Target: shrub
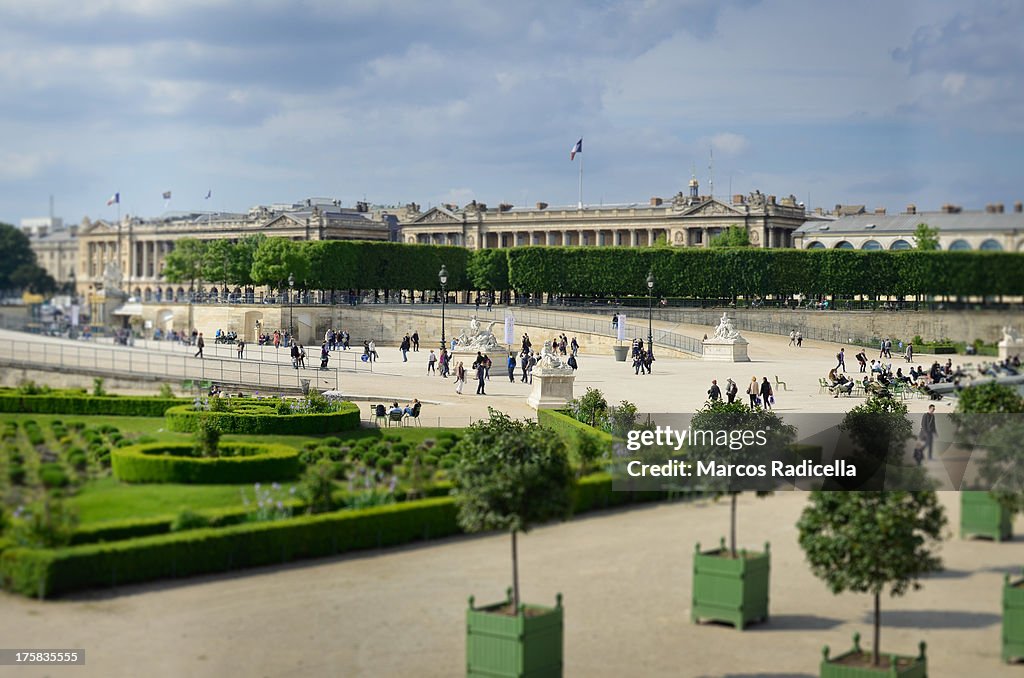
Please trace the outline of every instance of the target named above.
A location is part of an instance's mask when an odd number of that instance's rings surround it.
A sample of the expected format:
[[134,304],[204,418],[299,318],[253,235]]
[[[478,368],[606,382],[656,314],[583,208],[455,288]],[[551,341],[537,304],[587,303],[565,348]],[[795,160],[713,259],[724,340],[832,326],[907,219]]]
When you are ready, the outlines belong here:
[[202,416],[197,423],[197,427],[194,438],[197,452],[200,456],[207,457],[217,457],[221,434],[219,423],[210,417]]
[[156,417],[162,416],[167,409],[185,402],[181,399],[166,399],[150,397],[113,396],[95,397],[84,395],[75,395],[64,392],[41,395],[21,395],[10,392],[0,392],[0,412],[13,413],[17,412],[47,414],[140,416]]
[[79,448],[73,448],[67,455],[67,460],[70,465],[80,472],[85,470],[88,464],[88,460],[85,452]]
[[291,415],[293,414],[293,410],[291,404],[285,400],[281,400],[277,405],[277,414],[282,416]]
[[275,482],[269,485],[254,483],[254,500],[250,500],[244,489],[242,491],[243,504],[249,509],[248,520],[255,522],[263,522],[287,519],[291,517],[296,490],[294,486],[287,491]]
[[232,408],[230,398],[219,397],[215,397],[209,399],[209,411],[214,412],[230,412]]
[[64,469],[60,464],[50,463],[42,465],[39,470],[39,478],[43,486],[49,489],[56,489],[66,487],[70,481],[67,474]]
[[231,484],[287,480],[297,477],[300,468],[297,450],[284,445],[243,443],[223,443],[220,447],[224,454],[214,458],[188,456],[193,448],[187,443],[163,443],[136,445],[115,450],[112,454],[114,476],[125,482],[158,483]]
[[342,440],[335,436],[330,436],[320,440],[322,445],[338,447],[342,444]]
[[63,546],[69,543],[77,523],[77,514],[58,499],[45,494],[41,503],[30,507],[27,511],[19,512],[12,521],[11,534],[12,541],[18,546],[30,548],[50,548]]
[[207,527],[210,521],[204,516],[189,509],[183,509],[175,518],[170,527],[170,532],[176,532]]
[[21,395],[38,395],[47,393],[51,390],[49,386],[44,386],[38,385],[32,380],[28,380],[26,379],[19,382],[18,386],[16,387],[15,392]]
[[16,485],[22,485],[25,483],[26,475],[26,469],[21,464],[13,464],[8,467],[8,477],[11,484]]
[[169,384],[163,383],[165,384],[161,384],[158,394],[160,398],[169,399],[174,398],[174,393],[172,388]]
[[100,377],[93,378],[93,386],[92,395],[98,397],[107,395],[104,386],[104,379]]
[[311,435],[358,429],[360,421],[360,413],[357,405],[350,403],[341,403],[338,411],[316,414],[291,413],[290,407],[285,414],[276,414],[267,410],[247,411],[237,406],[232,412],[198,412],[191,406],[184,405],[170,408],[166,414],[168,428],[173,431],[186,432],[194,432],[201,416],[208,417],[218,422],[222,433],[259,435],[263,434],[286,435]]
[[307,505],[309,513],[321,513],[330,511],[333,505],[332,495],[334,488],[333,478],[334,474],[334,465],[325,460],[321,461],[307,469],[301,480],[300,495]]

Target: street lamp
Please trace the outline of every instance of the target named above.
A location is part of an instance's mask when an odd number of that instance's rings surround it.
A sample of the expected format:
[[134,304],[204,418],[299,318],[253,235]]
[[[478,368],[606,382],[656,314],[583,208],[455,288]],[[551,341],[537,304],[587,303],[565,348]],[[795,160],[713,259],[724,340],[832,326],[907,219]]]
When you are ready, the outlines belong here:
[[289,335],[293,343],[295,342],[293,318],[293,300],[294,276],[290,273],[288,278],[289,292]]
[[652,272],[649,271],[646,281],[648,289],[649,330],[648,335],[648,355],[653,358],[653,343],[652,320],[652,293],[655,282]]
[[438,275],[441,287],[442,322],[440,346],[443,351],[446,347],[445,324],[446,289],[448,280],[448,273],[445,265],[443,263]]

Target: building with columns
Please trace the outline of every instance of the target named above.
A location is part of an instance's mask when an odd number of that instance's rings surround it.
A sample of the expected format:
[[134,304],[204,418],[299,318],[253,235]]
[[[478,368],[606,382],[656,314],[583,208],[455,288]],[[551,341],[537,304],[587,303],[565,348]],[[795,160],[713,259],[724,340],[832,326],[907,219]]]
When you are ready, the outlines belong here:
[[421,213],[416,205],[407,206],[401,228],[403,242],[416,243],[461,245],[471,249],[496,248],[532,245],[567,246],[649,246],[661,242],[678,247],[706,247],[714,236],[731,226],[740,226],[747,230],[752,245],[760,247],[792,247],[792,235],[808,218],[802,205],[792,196],[780,199],[757,191],[747,195],[737,194],[727,201],[700,195],[697,181],[691,178],[688,196],[681,192],[668,201],[655,197],[644,203],[552,207],[541,201],[532,208],[514,207],[505,203],[493,208],[475,201],[461,208],[444,204]]
[[31,249],[35,252],[39,266],[46,270],[56,282],[58,286],[68,286],[75,282],[76,268],[78,257],[77,224],[65,225],[60,217],[44,217],[21,219],[21,229],[28,236]]
[[1018,201],[1014,205],[1012,212],[1007,212],[1002,204],[987,205],[985,211],[964,211],[956,205],[946,205],[936,212],[919,212],[914,205],[909,205],[902,214],[887,214],[883,207],[871,212],[809,221],[794,232],[794,246],[803,249],[827,249],[896,250],[912,249],[916,244],[914,234],[918,224],[924,223],[937,230],[940,250],[1024,251],[1024,204]]
[[238,240],[249,235],[261,234],[298,240],[390,240],[397,224],[384,212],[371,213],[368,205],[360,203],[354,208],[344,208],[338,200],[308,199],[300,203],[257,206],[244,213],[176,213],[153,219],[125,216],[120,223],[84,219],[78,229],[76,288],[83,297],[96,292],[109,283],[109,264],[116,263],[114,270],[120,271],[120,288],[140,301],[183,300],[186,294],[184,287],[168,283],[161,278],[166,255],[173,250],[175,241],[182,238]]

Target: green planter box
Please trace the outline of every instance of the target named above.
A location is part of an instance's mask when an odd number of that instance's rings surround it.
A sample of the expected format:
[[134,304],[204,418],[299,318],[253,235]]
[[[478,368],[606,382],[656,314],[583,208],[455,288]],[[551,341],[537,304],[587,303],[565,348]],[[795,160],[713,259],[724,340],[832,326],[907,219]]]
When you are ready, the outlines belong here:
[[1024,578],[1012,581],[1008,573],[1004,578],[1003,601],[1002,645],[1002,659],[1007,661],[1024,659]]
[[820,678],[927,678],[927,660],[925,654],[926,645],[923,641],[919,645],[919,653],[916,657],[892,655],[883,655],[888,661],[888,666],[879,668],[867,666],[848,665],[843,662],[852,656],[865,655],[870,658],[871,653],[861,649],[859,632],[853,635],[853,647],[850,651],[832,659],[829,658],[829,646],[823,648],[823,657],[820,667]]
[[466,618],[467,630],[466,661],[467,677],[492,678],[561,678],[563,671],[563,618],[562,595],[557,594],[555,608],[521,604],[520,609],[516,615],[498,614],[497,610],[511,604],[512,596],[509,588],[507,601],[479,608],[474,606],[474,598],[470,597]]
[[730,558],[723,538],[719,548],[708,552],[701,552],[699,542],[696,546],[693,565],[693,592],[691,610],[691,621],[696,623],[702,619],[729,622],[741,631],[750,622],[767,620],[768,614],[770,559],[769,543],[762,552],[740,551],[738,558]]
[[971,535],[988,537],[997,541],[1009,540],[1012,536],[1012,513],[1004,507],[987,491],[963,491],[961,495],[961,512],[960,531],[961,539]]

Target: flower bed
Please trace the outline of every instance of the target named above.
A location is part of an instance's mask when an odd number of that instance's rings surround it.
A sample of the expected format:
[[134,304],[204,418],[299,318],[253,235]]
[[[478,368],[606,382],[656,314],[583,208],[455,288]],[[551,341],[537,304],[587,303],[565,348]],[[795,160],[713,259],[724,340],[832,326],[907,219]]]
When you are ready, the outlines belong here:
[[298,475],[300,468],[297,449],[283,445],[236,443],[222,443],[219,448],[220,457],[194,457],[191,443],[172,443],[164,442],[124,447],[112,452],[112,465],[114,476],[123,482],[148,483],[180,483],[221,484],[244,483],[292,479]]
[[196,411],[192,405],[172,407],[166,411],[167,426],[171,431],[192,432],[196,430],[200,417],[207,417],[216,422],[222,433],[245,434],[308,435],[332,433],[357,429],[360,423],[360,412],[358,406],[348,402],[340,403],[338,411],[319,413],[278,414],[273,406],[252,401],[243,400],[238,403],[232,403],[232,411]]

